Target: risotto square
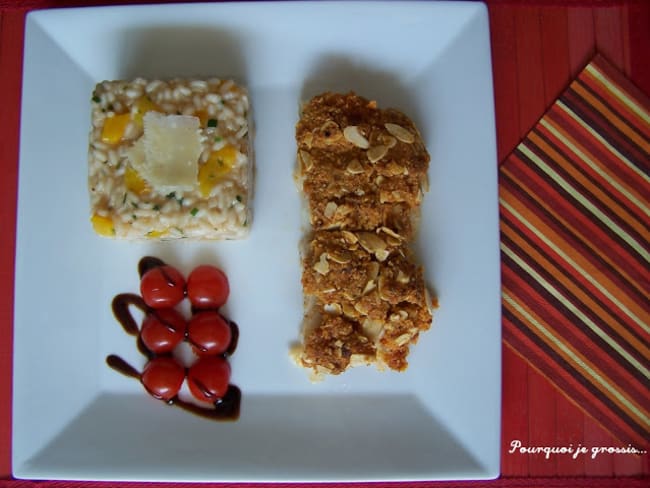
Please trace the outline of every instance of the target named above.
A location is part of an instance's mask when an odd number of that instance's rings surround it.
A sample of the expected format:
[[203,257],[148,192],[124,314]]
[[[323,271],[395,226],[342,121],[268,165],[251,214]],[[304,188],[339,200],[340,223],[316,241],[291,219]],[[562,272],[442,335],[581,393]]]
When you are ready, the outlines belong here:
[[152,239],[238,239],[247,237],[252,222],[253,175],[254,165],[249,97],[246,90],[231,80],[199,79],[147,80],[139,78],[130,81],[103,81],[96,86],[92,96],[88,175],[92,226],[97,233],[106,237],[131,240]]

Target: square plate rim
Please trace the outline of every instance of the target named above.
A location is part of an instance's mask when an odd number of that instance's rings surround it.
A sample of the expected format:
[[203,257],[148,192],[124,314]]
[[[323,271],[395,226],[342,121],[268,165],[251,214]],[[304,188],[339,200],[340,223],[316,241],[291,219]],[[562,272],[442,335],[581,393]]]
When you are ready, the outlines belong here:
[[[72,8],[64,10],[71,12],[76,10],[76,13],[91,11],[89,10],[100,11],[105,9],[116,10],[127,10],[131,9],[146,10],[152,7],[159,7],[172,10],[182,4],[162,4],[158,5],[144,4],[142,5],[110,5]],[[27,14],[26,20],[26,24],[34,19],[49,15],[50,12],[57,12],[57,15],[66,15],[61,12],[65,9],[44,9],[32,11]],[[270,6],[274,4],[294,5],[311,3],[300,1],[295,2],[287,1],[273,2],[269,1],[257,2],[262,5]],[[356,0],[348,3],[363,4],[389,4],[394,2],[378,0]],[[491,471],[489,467],[484,467],[487,477],[482,479],[491,479],[499,474],[497,465],[497,472]],[[327,5],[339,5],[345,2],[326,0],[322,2],[315,2],[316,4]],[[444,1],[435,3],[459,5],[466,4],[466,2],[454,1],[448,2]],[[208,5],[200,3],[185,4],[196,8]],[[415,1],[403,2],[406,4],[422,4],[427,2]],[[241,2],[225,2],[225,4],[235,5]],[[19,158],[19,174],[22,164],[22,159]],[[26,27],[25,32],[25,40],[27,40],[28,31]],[[486,10],[485,4],[479,4]],[[209,5],[216,8],[220,5]],[[18,243],[18,232],[15,239]],[[18,196],[18,204],[20,201],[20,193]],[[26,57],[22,63],[27,63]],[[23,109],[23,104],[21,104],[21,114]],[[16,249],[16,257],[17,259],[18,249]],[[490,83],[491,81],[491,71],[490,73]],[[25,96],[24,90],[22,95]]]

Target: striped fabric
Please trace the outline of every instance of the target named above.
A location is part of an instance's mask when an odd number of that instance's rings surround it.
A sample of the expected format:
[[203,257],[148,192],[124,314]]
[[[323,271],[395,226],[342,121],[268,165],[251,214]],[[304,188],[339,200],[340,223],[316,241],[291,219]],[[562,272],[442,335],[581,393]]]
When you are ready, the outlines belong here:
[[650,441],[650,116],[650,101],[602,58],[598,56],[589,64],[503,164],[500,170],[500,195],[504,341],[559,388],[565,395],[598,421],[625,445],[646,449]]

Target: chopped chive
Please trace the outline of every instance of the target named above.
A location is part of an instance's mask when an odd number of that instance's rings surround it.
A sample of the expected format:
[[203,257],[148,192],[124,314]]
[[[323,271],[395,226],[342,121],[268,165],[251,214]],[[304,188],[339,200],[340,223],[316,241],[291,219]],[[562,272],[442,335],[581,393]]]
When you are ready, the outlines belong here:
[[217,120],[215,119],[209,119],[207,122],[207,127],[217,127]]
[[172,192],[166,195],[167,200],[168,199],[172,199],[176,197],[176,196],[175,192]]
[[134,214],[132,214],[132,217],[134,221],[137,220],[137,216]]
[[221,142],[222,140],[222,138],[220,137],[215,137],[214,140],[214,142]]
[[131,201],[130,204],[131,202],[132,207],[136,209],[138,208],[138,204],[135,202]]
[[109,111],[113,111],[114,109],[114,108],[112,104],[109,104],[107,107]]
[[184,235],[184,232],[182,228],[178,227],[174,227],[175,231],[176,230],[183,235]]
[[196,216],[196,215],[198,212],[199,211],[198,208],[194,207],[195,208],[192,208],[190,212],[192,216]]
[[177,200],[179,204],[180,207],[184,206],[183,205],[184,197],[181,198]]
[[123,196],[122,203],[124,205],[126,201],[127,195],[126,191]]
[[92,99],[92,101],[96,103],[100,103],[101,100],[99,96],[93,96]]
[[236,195],[236,200],[241,203],[242,202],[242,198],[241,195]]
[[243,225],[245,228],[248,224],[248,222],[247,217],[243,223]]
[[156,211],[160,211],[160,206],[157,204],[153,206],[153,210]]

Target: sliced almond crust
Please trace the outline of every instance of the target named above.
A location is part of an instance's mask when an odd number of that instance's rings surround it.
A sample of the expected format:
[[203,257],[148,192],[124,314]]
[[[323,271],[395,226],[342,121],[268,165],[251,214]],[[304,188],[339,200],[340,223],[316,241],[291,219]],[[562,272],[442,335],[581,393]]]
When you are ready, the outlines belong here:
[[318,380],[329,374],[340,374],[352,366],[374,364],[380,369],[405,370],[410,346],[416,343],[420,333],[431,328],[433,306],[425,286],[422,268],[416,264],[408,248],[415,234],[423,194],[428,190],[427,174],[429,157],[418,130],[410,120],[399,111],[378,109],[376,103],[353,94],[345,95],[326,93],[314,98],[302,108],[302,116],[296,127],[298,162],[296,180],[307,205],[312,233],[305,238],[302,253],[302,284],[305,297],[305,314],[301,344],[291,352],[297,364],[312,371],[312,379]]

